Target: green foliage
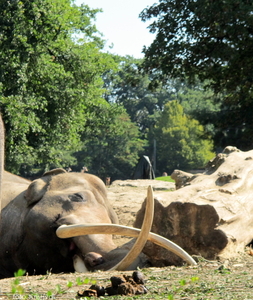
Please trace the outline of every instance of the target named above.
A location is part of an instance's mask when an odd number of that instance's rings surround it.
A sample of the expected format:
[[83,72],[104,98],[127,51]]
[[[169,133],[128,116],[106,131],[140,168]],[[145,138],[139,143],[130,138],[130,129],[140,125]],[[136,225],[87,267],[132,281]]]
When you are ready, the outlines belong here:
[[157,118],[165,103],[170,100],[171,88],[159,86],[154,91],[149,88],[151,80],[150,76],[139,71],[139,67],[142,61],[142,60],[131,57],[116,57],[119,61],[119,71],[112,73],[112,72],[105,74],[105,86],[107,89],[107,93],[105,96],[108,102],[113,103],[117,103],[124,106],[131,119],[131,121],[138,125],[138,126],[143,138],[145,138],[147,133],[156,121]]
[[176,101],[169,101],[166,105],[153,131],[151,138],[155,138],[157,142],[157,168],[160,172],[167,171],[171,172],[175,169],[184,169],[184,170],[204,167],[205,163],[214,156],[212,149],[213,146],[211,141],[203,138],[204,130],[202,125],[200,125],[198,121],[184,114],[183,107]]
[[[164,83],[160,82],[156,89],[152,91],[151,81],[155,75],[148,75],[138,71],[141,61],[128,57],[112,56],[102,52],[103,41],[92,22],[99,10],[93,10],[85,5],[78,7],[69,0],[41,0],[7,1],[0,0],[0,9],[3,13],[0,17],[0,107],[6,127],[6,169],[27,177],[38,175],[51,168],[71,166],[73,170],[78,171],[85,165],[93,173],[99,176],[125,179],[130,177],[146,143],[145,138],[156,122],[166,102],[178,98],[190,115],[195,117],[192,103],[203,96],[200,88],[198,95],[191,95],[193,89],[182,88],[179,80],[171,80]],[[208,132],[212,132],[213,128],[209,128]],[[107,102],[102,98],[103,94]]]
[[16,277],[16,278],[24,275],[26,272],[25,270],[19,269],[18,271],[14,273],[14,277]]
[[175,92],[172,96],[173,100],[177,100],[183,107],[186,114],[199,121],[202,126],[203,124],[205,131],[205,136],[209,137],[210,136],[215,137],[219,129],[216,128],[217,119],[218,114],[219,116],[221,104],[218,102],[216,97],[212,90],[204,88],[204,85],[197,81],[193,85],[185,82],[181,82],[178,80],[174,80],[175,86]]
[[[53,166],[60,166],[63,161],[62,152],[78,146],[81,134],[84,130],[87,118],[91,115],[90,104],[100,104],[104,103],[101,97],[103,93],[101,75],[107,70],[116,67],[110,55],[99,52],[104,43],[95,35],[96,31],[90,20],[95,16],[97,10],[91,10],[86,6],[77,7],[68,0],[40,0],[8,1],[0,0],[0,7],[1,13],[0,20],[0,62],[1,66],[0,79],[0,105],[6,129],[6,168],[11,171],[19,172],[21,163],[23,168],[33,164],[41,165],[45,170]],[[77,35],[73,39],[73,35],[82,33],[81,38],[77,40]]]
[[109,103],[118,103],[124,106],[132,121],[137,124],[142,134],[142,138],[146,138],[148,132],[154,125],[167,102],[176,99],[183,105],[185,112],[205,125],[205,129],[208,134],[215,135],[215,130],[212,123],[219,109],[219,105],[215,103],[214,93],[210,89],[205,91],[203,84],[197,81],[193,84],[186,83],[185,81],[178,79],[168,79],[164,82],[160,82],[158,87],[152,89],[152,80],[156,74],[145,74],[140,69],[142,60],[129,57],[124,58],[116,57],[119,62],[119,70],[115,72],[109,72],[105,74],[104,78],[107,91],[105,97]]
[[[182,105],[186,113],[194,119],[197,118],[205,125],[205,132],[202,128],[201,137],[198,139],[208,139],[215,134],[214,126],[210,125],[211,117],[219,110],[219,106],[214,103],[214,97],[213,92],[204,90],[203,86],[200,82],[190,85],[179,79],[169,79],[161,83],[153,90],[151,84],[153,75],[144,74],[139,69],[142,60],[137,60],[130,57],[125,58],[118,58],[120,61],[120,69],[115,73],[107,73],[105,77],[106,87],[109,92],[105,97],[110,104],[115,102],[123,105],[131,118],[132,122],[136,123],[138,126],[143,138],[147,137],[150,131],[150,144],[146,150],[151,158],[153,155],[152,151],[153,149],[152,129],[157,123],[166,103],[175,99],[179,101]],[[158,166],[160,158],[158,156]]]
[[11,288],[11,293],[14,294],[20,294],[20,295],[24,294],[24,289],[20,284],[20,277],[22,277],[26,272],[25,270],[19,269],[18,271],[14,273],[14,276],[15,278],[12,283]]
[[196,1],[189,1],[185,0],[175,1],[168,1],[162,0],[159,4],[155,4],[141,13],[142,20],[154,19],[153,23],[149,26],[151,32],[156,32],[156,37],[150,47],[146,49],[145,53],[147,58],[146,62],[151,68],[160,69],[166,74],[171,73],[176,77],[189,77],[194,80],[197,73],[201,80],[215,80],[209,83],[217,90],[222,91],[224,87],[234,90],[237,85],[241,83],[241,78],[246,78],[250,72],[252,61],[251,51],[253,44],[253,37],[248,33],[252,31],[252,26],[253,14],[252,16],[253,4],[251,1],[221,0],[214,1],[210,0]]
[[83,139],[84,143],[81,151],[75,153],[78,163],[79,171],[83,165],[87,166],[90,172],[97,175],[102,178],[108,177],[125,179],[130,178],[134,167],[138,161],[139,155],[143,150],[143,146],[145,145],[145,141],[141,140],[139,135],[138,127],[130,121],[129,117],[123,108],[117,105],[110,105],[106,106],[97,106],[93,111],[100,115],[104,119],[100,124],[92,123],[96,118],[93,116],[86,121],[90,129],[85,132]]
[[216,128],[217,133],[215,139],[216,145],[224,147],[230,143],[245,150],[251,149],[253,145],[252,139],[248,139],[253,133],[253,120],[250,112],[253,102],[252,58],[253,38],[252,32],[253,12],[253,1],[217,0],[189,1],[185,0],[173,1],[162,0],[141,12],[141,17],[144,21],[152,19],[153,23],[149,27],[151,32],[156,33],[156,37],[151,45],[145,49],[145,58],[143,66],[146,71],[157,75],[153,83],[155,86],[163,77],[171,76],[175,78],[188,78],[189,82],[194,82],[197,76],[202,82],[206,82],[214,91],[221,106],[221,110],[216,119],[212,121]]

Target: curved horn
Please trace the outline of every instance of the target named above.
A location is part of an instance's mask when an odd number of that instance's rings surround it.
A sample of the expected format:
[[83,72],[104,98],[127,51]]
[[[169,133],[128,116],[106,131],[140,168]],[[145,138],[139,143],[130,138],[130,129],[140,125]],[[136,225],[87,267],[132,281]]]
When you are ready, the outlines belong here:
[[142,225],[140,235],[139,233],[138,237],[133,246],[126,256],[117,264],[112,268],[109,270],[117,270],[121,271],[125,270],[131,265],[141,252],[143,249],[148,239],[149,233],[150,232],[153,220],[154,212],[154,203],[153,190],[151,186],[149,186],[147,192],[147,197],[145,213]]

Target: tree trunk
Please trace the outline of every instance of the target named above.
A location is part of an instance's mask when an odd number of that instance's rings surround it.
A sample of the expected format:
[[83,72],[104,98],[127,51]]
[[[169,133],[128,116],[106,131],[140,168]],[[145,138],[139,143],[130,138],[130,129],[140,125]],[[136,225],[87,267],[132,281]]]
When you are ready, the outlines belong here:
[[0,113],[0,212],[1,214],[1,209],[2,207],[1,202],[2,196],[1,198],[2,190],[2,181],[3,177],[4,163],[4,142],[5,140],[4,127],[1,115]]
[[[153,225],[151,231],[159,234],[171,240],[180,246],[191,255],[200,255],[208,259],[214,259],[219,256],[224,257],[229,257],[237,255],[238,251],[244,251],[246,245],[252,241],[253,237],[253,151],[243,152],[234,147],[226,147],[222,153],[217,155],[213,160],[208,163],[206,171],[202,174],[196,175],[190,180],[186,180],[186,185],[173,192],[165,192],[159,196],[159,200],[155,199],[155,212]],[[152,264],[156,266],[173,265],[178,265],[183,262],[167,251],[148,242],[143,252],[149,256]],[[144,203],[137,216],[134,226],[139,228],[142,224],[143,214],[146,208]],[[185,173],[177,170],[179,181]],[[174,172],[174,177],[177,182],[177,177]]]

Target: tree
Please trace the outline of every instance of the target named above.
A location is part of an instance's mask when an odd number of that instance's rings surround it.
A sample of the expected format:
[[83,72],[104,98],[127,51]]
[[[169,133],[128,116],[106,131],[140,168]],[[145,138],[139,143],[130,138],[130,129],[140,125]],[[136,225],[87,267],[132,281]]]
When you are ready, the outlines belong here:
[[96,109],[93,109],[93,114],[102,116],[102,119],[99,124],[94,124],[94,115],[87,120],[87,125],[88,127],[82,138],[82,149],[74,154],[77,159],[77,165],[72,168],[74,171],[77,167],[78,172],[85,165],[91,173],[95,174],[101,178],[110,177],[114,180],[117,179],[127,179],[131,178],[136,164],[145,144],[145,141],[141,140],[139,131],[137,126],[131,122],[129,117],[122,106],[116,104],[106,105],[96,105]]
[[209,85],[219,97],[222,104],[220,113],[216,125],[219,132],[216,137],[216,144],[223,146],[231,142],[235,145],[245,150],[253,147],[253,141],[247,137],[253,136],[253,120],[250,112],[253,102],[253,88],[252,71],[253,59],[252,55],[253,39],[253,5],[252,1],[222,0],[211,0],[195,1],[181,0],[177,1],[171,0],[160,0],[159,4],[155,4],[141,13],[141,18],[145,21],[150,19],[154,20],[149,28],[156,36],[152,44],[144,50],[145,58],[143,66],[146,71],[157,75],[158,80],[165,76],[187,78],[193,83],[197,75],[202,82],[207,81]]
[[107,90],[106,98],[109,103],[117,103],[124,106],[131,119],[131,121],[137,124],[144,137],[150,127],[154,122],[156,111],[160,111],[162,109],[163,105],[161,97],[161,90],[152,91],[148,89],[148,87],[150,80],[146,74],[140,74],[138,70],[141,60],[130,57],[124,57],[120,59],[119,70],[113,74],[106,74],[107,77],[105,81]]
[[203,138],[204,134],[204,129],[202,125],[200,125],[198,121],[184,114],[183,107],[175,100],[167,103],[156,125],[153,130],[153,133],[149,139],[156,139],[157,149],[157,168],[160,174],[165,171],[167,172],[171,172],[175,169],[181,168],[179,169],[188,170],[194,168],[203,168],[208,161],[216,155],[212,151],[213,145],[211,141]]
[[0,63],[1,67],[0,76],[0,99],[1,109],[6,129],[6,168],[11,171],[19,172],[21,167],[34,164],[41,165],[45,169],[55,166],[61,166],[64,161],[63,150],[73,149],[79,145],[81,134],[84,130],[87,119],[92,113],[90,103],[107,104],[101,97],[103,92],[101,76],[106,70],[115,68],[115,64],[110,55],[100,52],[103,42],[96,34],[96,28],[90,23],[98,10],[91,10],[86,6],[79,7],[72,5],[70,0],[38,0],[8,1],[0,0]]
[[204,135],[208,138],[212,137],[212,140],[217,134],[217,129],[216,125],[220,109],[221,104],[218,102],[214,93],[211,89],[204,88],[204,85],[200,82],[196,81],[193,85],[185,82],[181,82],[178,80],[174,80],[175,86],[175,93],[171,96],[175,99],[183,106],[185,114],[199,121],[200,124],[204,126]]
[[164,86],[160,86],[155,89],[150,88],[151,79],[149,75],[139,71],[139,68],[142,62],[142,59],[135,59],[132,57],[118,57],[119,65],[119,69],[115,72],[111,72],[104,75],[106,92],[105,97],[109,103],[117,103],[124,106],[131,119],[131,121],[138,125],[138,126],[143,138],[145,138],[149,130],[155,123],[158,116],[163,109],[165,103],[171,100],[171,95],[175,93],[175,89],[171,83]]

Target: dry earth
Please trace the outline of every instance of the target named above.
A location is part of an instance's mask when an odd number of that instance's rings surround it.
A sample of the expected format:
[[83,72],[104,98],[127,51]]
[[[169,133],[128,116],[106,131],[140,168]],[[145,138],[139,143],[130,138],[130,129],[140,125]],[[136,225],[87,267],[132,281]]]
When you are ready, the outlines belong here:
[[[233,299],[240,300],[253,299],[253,257],[245,252],[233,259],[224,261],[210,261],[200,258],[197,266],[192,266],[157,268],[149,268],[142,270],[146,279],[146,286],[149,294],[137,296],[105,296],[100,298],[107,299],[178,299]],[[77,291],[85,289],[89,287],[93,281],[100,285],[105,286],[109,284],[109,280],[112,275],[119,274],[131,274],[132,272],[101,272],[85,274],[49,274],[42,276],[25,276],[18,278],[12,278],[0,280],[0,300],[7,299],[76,299],[77,295]],[[115,181],[108,189],[108,197],[111,201],[119,217],[120,224],[131,226],[135,219],[136,213],[140,208],[145,197],[148,185],[152,185],[154,190],[155,197],[159,198],[159,194],[174,189],[174,184],[170,183],[152,180],[130,180],[126,181]],[[115,237],[116,244],[124,243],[126,238]]]

